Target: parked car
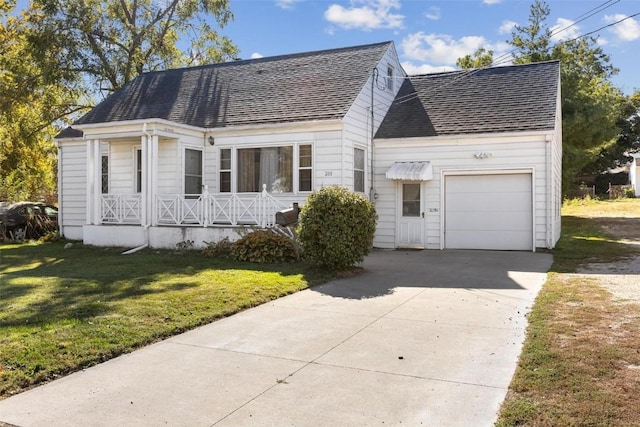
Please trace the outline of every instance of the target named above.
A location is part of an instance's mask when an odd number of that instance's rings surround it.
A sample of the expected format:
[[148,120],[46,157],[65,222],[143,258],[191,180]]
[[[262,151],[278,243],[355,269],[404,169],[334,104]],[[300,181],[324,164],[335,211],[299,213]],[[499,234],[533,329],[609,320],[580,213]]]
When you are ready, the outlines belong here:
[[53,231],[56,231],[58,227],[58,209],[53,206],[42,203],[34,202],[20,202],[14,203],[4,202],[0,202],[0,239],[7,238],[11,240],[37,239]]

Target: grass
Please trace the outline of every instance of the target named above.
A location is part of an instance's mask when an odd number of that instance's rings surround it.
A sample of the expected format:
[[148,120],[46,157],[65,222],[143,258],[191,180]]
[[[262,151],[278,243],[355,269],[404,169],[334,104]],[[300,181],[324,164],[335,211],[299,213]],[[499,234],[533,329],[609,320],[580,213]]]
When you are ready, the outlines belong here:
[[569,202],[563,207],[563,234],[554,252],[554,264],[530,314],[527,336],[517,370],[500,413],[496,426],[640,426],[640,413],[637,400],[640,393],[640,304],[619,303],[602,285],[596,276],[570,274],[585,263],[611,262],[623,260],[628,256],[640,253],[639,246],[630,245],[606,233],[607,219],[623,217],[635,222],[635,228],[640,220],[640,198],[613,201]]
[[304,263],[275,265],[238,264],[226,259],[205,257],[197,252],[142,251],[131,255],[122,255],[120,249],[87,247],[79,244],[64,250],[64,242],[0,246],[0,398],[4,398],[41,383],[95,364],[172,335],[327,280],[329,275]]

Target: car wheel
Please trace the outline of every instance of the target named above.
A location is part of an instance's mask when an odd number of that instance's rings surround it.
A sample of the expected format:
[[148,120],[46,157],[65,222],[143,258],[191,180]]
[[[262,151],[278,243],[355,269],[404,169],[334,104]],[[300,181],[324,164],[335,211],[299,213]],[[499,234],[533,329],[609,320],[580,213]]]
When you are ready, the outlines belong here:
[[19,228],[15,228],[11,231],[9,233],[11,240],[23,242],[26,236],[26,230],[25,228],[17,227]]

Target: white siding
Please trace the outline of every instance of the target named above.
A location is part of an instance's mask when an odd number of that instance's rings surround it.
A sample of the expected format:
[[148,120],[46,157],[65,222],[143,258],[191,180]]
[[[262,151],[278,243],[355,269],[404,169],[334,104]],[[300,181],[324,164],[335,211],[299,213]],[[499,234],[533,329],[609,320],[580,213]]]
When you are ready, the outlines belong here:
[[141,148],[140,140],[133,140],[124,142],[114,142],[110,143],[110,185],[109,194],[131,194],[135,193],[135,148]]
[[178,144],[176,140],[172,139],[161,139],[158,144],[158,161],[157,165],[158,169],[157,181],[157,185],[156,189],[158,194],[181,194],[183,189],[179,186],[181,182],[178,175],[179,167],[178,162],[180,158],[178,151]]
[[[374,80],[372,73],[343,120],[344,125],[342,153],[344,161],[343,165],[344,175],[341,185],[353,190],[353,147],[365,149],[365,192],[368,193],[371,186],[371,164],[372,160],[371,141],[372,134],[371,123],[371,109],[373,105],[373,132],[374,135],[385,116],[403,82],[403,78],[407,76],[400,64],[393,44],[385,54],[377,66],[377,79]],[[387,89],[386,78],[388,65],[393,66],[395,73],[395,77],[392,90]],[[373,88],[373,100],[372,97],[372,86]]]
[[[385,172],[395,161],[430,161],[433,167],[433,180],[425,183],[426,248],[431,249],[441,249],[444,244],[442,240],[442,178],[444,173],[503,172],[509,170],[531,170],[535,181],[533,198],[535,202],[534,226],[536,231],[535,242],[536,247],[546,247],[546,205],[545,152],[546,144],[544,134],[510,134],[512,135],[475,136],[447,138],[442,137],[389,140],[376,140],[376,165],[375,174],[377,194],[376,209],[379,217],[374,246],[385,248],[393,248],[395,243],[396,205],[396,182],[385,179]],[[486,153],[488,158],[475,158],[478,153]]]
[[84,141],[59,141],[59,195],[60,225],[62,233],[66,238],[73,239],[82,239],[82,227],[86,221],[86,187],[87,174],[86,165],[87,161],[86,157],[87,149]]

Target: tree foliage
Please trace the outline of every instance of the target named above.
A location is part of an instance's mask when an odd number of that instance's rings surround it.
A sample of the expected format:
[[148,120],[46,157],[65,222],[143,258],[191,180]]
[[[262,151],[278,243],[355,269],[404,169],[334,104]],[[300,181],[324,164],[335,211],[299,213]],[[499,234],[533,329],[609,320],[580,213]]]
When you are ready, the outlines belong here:
[[622,115],[619,119],[617,125],[621,130],[617,138],[609,144],[601,149],[596,158],[583,169],[584,172],[596,175],[611,168],[616,168],[627,164],[633,159],[628,154],[640,151],[640,91],[636,90],[633,94],[628,97],[623,104],[622,109]]
[[107,92],[115,91],[143,72],[206,63],[219,62],[232,57],[237,53],[237,49],[228,38],[220,35],[207,19],[212,16],[221,28],[234,17],[229,9],[229,0],[119,0],[115,1],[101,0],[39,0],[46,14],[42,35],[38,43],[47,43],[47,32],[55,33],[67,49],[66,57],[61,59],[68,69],[74,69],[84,73]]
[[521,64],[545,61],[553,59],[550,53],[552,31],[547,27],[545,22],[550,12],[550,8],[544,1],[534,0],[534,2],[530,7],[530,12],[528,25],[524,26],[516,25],[512,33],[512,38],[508,43],[514,46],[513,59],[515,64]]
[[473,55],[467,55],[463,57],[457,59],[456,64],[459,68],[464,69],[472,69],[477,68],[490,67],[493,63],[494,59],[493,58],[494,52],[491,50],[487,50],[484,48],[480,48],[475,51]]
[[236,56],[237,49],[228,38],[220,35],[216,28],[225,26],[233,17],[227,0],[31,0],[26,8],[18,14],[15,0],[0,0],[0,175],[0,199],[27,199],[55,191],[55,149],[53,138],[66,124],[95,104],[97,94],[106,95],[118,89],[142,72],[221,61]]
[[[8,16],[15,6],[5,2],[0,9],[0,95],[0,200],[14,200],[44,198],[51,199],[56,191],[56,149],[52,139],[59,130],[56,124],[69,115],[84,108],[78,103],[82,92],[72,82],[78,77],[62,79],[60,71],[52,57],[32,47],[31,42],[39,30],[38,24],[43,16],[32,9],[18,16]],[[48,48],[49,52],[63,49],[54,45]]]

